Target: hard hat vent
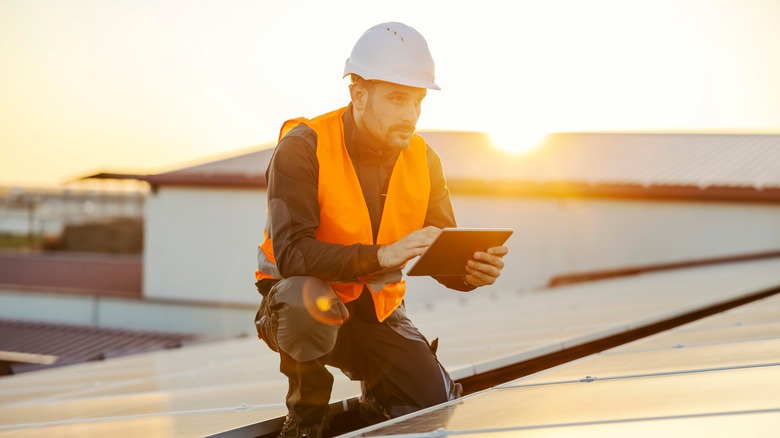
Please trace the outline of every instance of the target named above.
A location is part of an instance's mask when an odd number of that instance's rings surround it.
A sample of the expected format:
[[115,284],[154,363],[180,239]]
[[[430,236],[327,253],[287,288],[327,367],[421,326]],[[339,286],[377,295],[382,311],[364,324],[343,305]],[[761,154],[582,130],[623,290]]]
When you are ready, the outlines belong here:
[[389,31],[393,32],[393,34],[399,37],[402,42],[404,41],[404,40],[403,36],[398,35],[398,33],[397,32],[393,30],[388,27],[386,27],[386,30]]

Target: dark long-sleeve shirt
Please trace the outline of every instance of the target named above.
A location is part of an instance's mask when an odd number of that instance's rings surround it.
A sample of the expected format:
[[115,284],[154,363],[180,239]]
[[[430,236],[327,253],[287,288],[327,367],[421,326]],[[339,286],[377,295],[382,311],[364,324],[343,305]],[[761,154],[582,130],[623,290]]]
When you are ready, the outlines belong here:
[[[315,232],[319,224],[318,183],[319,164],[316,156],[317,134],[310,128],[302,123],[291,130],[278,144],[266,173],[270,215],[270,227],[277,267],[282,277],[301,276],[313,276],[329,281],[343,281],[355,279],[381,270],[377,257],[379,246],[362,244],[344,245],[324,242],[316,239]],[[368,209],[373,229],[375,243],[390,177],[398,155],[398,151],[386,152],[357,135],[350,106],[343,115],[345,144],[359,180]],[[424,225],[442,228],[456,226],[440,159],[430,146],[427,152],[430,181],[430,197]],[[462,277],[435,277],[439,282],[452,289],[467,291],[475,288],[465,283]]]

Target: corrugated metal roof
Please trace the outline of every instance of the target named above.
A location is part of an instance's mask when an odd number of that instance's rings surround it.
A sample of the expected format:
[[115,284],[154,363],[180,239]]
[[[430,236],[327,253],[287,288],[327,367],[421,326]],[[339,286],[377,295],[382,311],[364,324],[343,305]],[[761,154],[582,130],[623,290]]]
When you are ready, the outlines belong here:
[[22,289],[31,288],[37,290],[130,297],[141,297],[142,259],[141,255],[76,253],[36,252],[2,251],[0,255],[0,286]]
[[[561,133],[548,135],[542,145],[530,152],[515,154],[497,148],[487,133],[459,131],[419,131],[441,157],[449,182],[467,181],[560,184],[581,185],[575,189],[581,191],[590,186],[629,186],[650,189],[657,187],[675,188],[684,187],[695,188],[748,189],[755,191],[780,189],[780,134],[588,133]],[[272,154],[272,149],[265,149],[234,157],[149,177],[151,184],[217,184],[265,186],[263,175]]]
[[604,184],[677,185],[701,187],[714,186],[763,187],[780,187],[780,135],[738,134],[564,133],[549,135],[539,148],[520,154],[513,154],[496,149],[486,134],[441,131],[422,134],[442,157],[448,178],[477,178],[489,180],[526,180],[542,182],[564,181]]
[[0,351],[38,355],[54,356],[55,360],[52,364],[15,362],[10,365],[10,369],[15,373],[44,369],[144,352],[180,347],[185,343],[194,342],[198,337],[192,334],[125,330],[85,326],[6,320],[0,320]]
[[166,185],[199,185],[203,184],[225,186],[257,186],[264,187],[266,183],[264,175],[273,153],[273,144],[261,146],[263,149],[252,152],[175,170],[155,175],[151,175],[143,178],[153,186]]

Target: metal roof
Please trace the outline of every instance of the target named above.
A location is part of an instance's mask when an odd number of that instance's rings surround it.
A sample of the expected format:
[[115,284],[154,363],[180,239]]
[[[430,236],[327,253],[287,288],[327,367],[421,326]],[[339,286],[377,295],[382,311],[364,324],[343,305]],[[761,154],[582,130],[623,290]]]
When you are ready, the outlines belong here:
[[705,188],[709,186],[768,188],[780,188],[780,135],[738,134],[690,134],[573,133],[550,135],[541,147],[510,161],[511,165],[501,167],[499,172],[494,171],[489,174],[494,178],[513,177],[541,181],[565,180],[587,182],[595,184],[685,185]]
[[141,297],[142,256],[132,254],[73,253],[10,251],[0,251],[0,286],[14,290],[24,289],[82,294],[129,297]]
[[[419,131],[441,157],[448,180],[454,190],[497,191],[499,182],[504,184],[503,191],[552,195],[578,194],[628,196],[644,192],[653,192],[667,197],[770,198],[774,201],[780,200],[780,134],[608,133],[560,133],[548,135],[539,147],[526,153],[511,153],[497,148],[487,133],[462,131]],[[263,174],[272,155],[271,144],[268,148],[225,159],[147,177],[154,186],[167,184],[251,186],[264,187],[266,183]]]
[[428,142],[441,156],[452,192],[502,193],[506,194],[556,196],[643,197],[675,199],[708,199],[732,201],[780,201],[780,134],[682,134],[660,133],[561,133],[548,135],[540,147],[524,153],[510,153],[496,148],[486,134],[442,132],[423,133]]
[[[0,352],[11,353],[21,353],[36,356],[46,356],[47,361],[28,360],[10,361],[9,368],[14,374],[31,371],[50,368],[156,350],[181,347],[185,343],[194,342],[199,337],[192,334],[125,330],[64,324],[59,324],[6,320],[0,320]],[[0,354],[0,360],[6,360]]]
[[239,155],[221,159],[154,175],[150,175],[142,178],[154,187],[162,185],[198,185],[221,186],[235,186],[266,187],[266,182],[264,174],[273,154],[273,145],[264,145],[262,149]]
[[780,429],[780,399],[777,395],[777,383],[780,379],[780,296],[776,295],[669,331],[594,355],[439,406],[349,434],[344,436],[382,436],[399,435],[425,437],[456,435],[616,437],[699,436],[732,436],[775,437]]
[[[0,432],[5,436],[100,436],[121,431],[126,435],[163,436],[201,436],[224,433],[234,436],[255,436],[274,431],[285,412],[286,381],[278,369],[278,357],[254,338],[246,338],[188,346],[178,349],[141,354],[0,378]],[[623,332],[780,285],[780,259],[762,260],[650,273],[538,291],[502,291],[498,293],[453,293],[453,299],[409,309],[409,314],[428,338],[440,337],[438,356],[446,368],[458,379]],[[346,405],[359,394],[359,386],[333,369],[335,380],[332,401],[336,407]],[[602,395],[590,401],[609,399]]]

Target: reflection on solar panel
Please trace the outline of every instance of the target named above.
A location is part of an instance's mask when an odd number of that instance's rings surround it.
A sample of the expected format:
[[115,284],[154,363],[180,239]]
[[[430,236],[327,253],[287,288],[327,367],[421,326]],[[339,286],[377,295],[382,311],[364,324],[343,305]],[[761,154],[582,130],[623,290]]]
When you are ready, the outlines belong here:
[[[103,436],[110,431],[122,431],[123,436],[203,436],[254,424],[286,414],[283,397],[286,392],[286,381],[279,372],[276,357],[261,348],[256,338],[190,346],[174,351],[163,351],[119,358],[103,362],[95,362],[56,369],[32,372],[0,379],[0,397],[1,401],[0,436],[82,437]],[[338,377],[333,397],[345,398],[354,394],[357,388],[344,377]],[[261,427],[257,433],[269,432]]]
[[350,436],[417,434],[428,436],[489,434],[493,436],[568,436],[585,437],[730,436],[776,436],[780,430],[780,398],[777,391],[780,378],[780,296],[776,295],[675,329],[484,391],[448,404],[356,432]]
[[[0,379],[0,437],[26,436],[91,437],[120,432],[124,435],[199,437],[226,432],[238,436],[260,435],[276,429],[285,410],[286,381],[278,369],[278,359],[256,339],[237,339],[11,376]],[[409,310],[413,320],[430,339],[440,337],[439,358],[458,379],[628,330],[780,285],[780,260],[774,259],[655,273],[561,287],[551,291],[524,292],[504,291],[453,295],[455,299]],[[777,404],[770,405],[767,381],[780,381],[779,368],[766,358],[773,348],[751,344],[749,369],[743,361],[688,365],[682,358],[654,370],[642,368],[658,348],[673,352],[702,351],[707,341],[696,340],[691,325],[676,333],[698,342],[688,350],[655,345],[660,336],[624,347],[639,351],[614,350],[593,359],[615,357],[618,364],[576,373],[571,377],[555,377],[554,372],[564,372],[565,366],[531,377],[551,380],[522,380],[425,414],[428,418],[445,417],[434,423],[450,431],[519,430],[595,422],[594,426],[631,427],[626,421],[650,422],[648,416],[681,418],[677,421],[702,422],[702,415],[726,411],[758,419],[750,420],[759,425],[777,416]],[[331,402],[354,401],[360,387],[333,369],[336,380]],[[755,343],[772,335],[750,327],[778,323],[778,317],[765,309],[757,323],[744,324]],[[643,393],[649,388],[655,391],[643,398],[655,400],[650,411],[631,404],[626,395]],[[710,405],[697,407],[692,383],[700,386]],[[432,429],[393,424],[403,430],[417,430],[429,434]],[[588,375],[600,378],[592,383],[579,383],[579,379]],[[732,356],[728,351],[712,352],[713,357]],[[749,398],[738,395],[739,391],[756,391]],[[719,373],[729,373],[725,383],[718,380]],[[704,367],[734,369],[704,372]],[[635,362],[637,370],[620,368]],[[587,413],[599,406],[602,411]],[[769,412],[756,412],[769,406]]]

